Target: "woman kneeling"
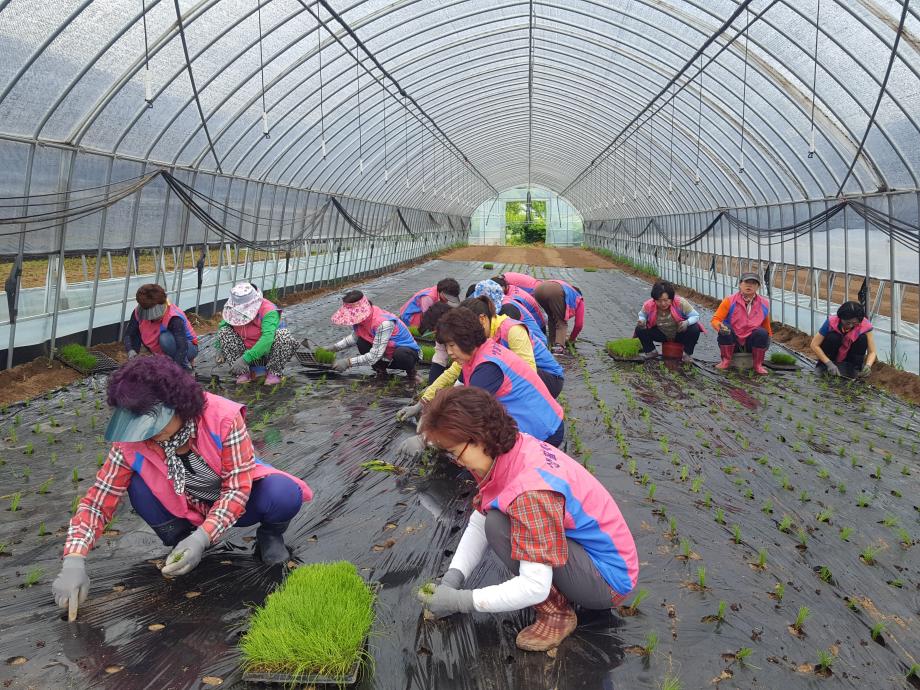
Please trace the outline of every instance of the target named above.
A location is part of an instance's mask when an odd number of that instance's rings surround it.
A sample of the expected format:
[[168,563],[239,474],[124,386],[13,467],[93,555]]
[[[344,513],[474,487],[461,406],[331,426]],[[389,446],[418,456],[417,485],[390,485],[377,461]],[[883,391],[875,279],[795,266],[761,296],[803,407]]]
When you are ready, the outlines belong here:
[[[474,510],[440,586],[419,592],[419,597],[436,616],[475,611],[494,613],[534,607],[537,621],[517,633],[516,646],[527,651],[544,651],[555,647],[578,626],[572,604],[602,610],[618,606],[636,585],[639,568],[636,548],[629,529],[614,499],[599,481],[581,465],[557,449],[519,431],[516,423],[495,398],[481,389],[460,387],[440,391],[422,417],[420,429],[429,442],[444,450],[455,463],[469,470],[479,485],[473,501]],[[498,585],[474,589],[459,589],[480,561],[488,547],[516,576]]]

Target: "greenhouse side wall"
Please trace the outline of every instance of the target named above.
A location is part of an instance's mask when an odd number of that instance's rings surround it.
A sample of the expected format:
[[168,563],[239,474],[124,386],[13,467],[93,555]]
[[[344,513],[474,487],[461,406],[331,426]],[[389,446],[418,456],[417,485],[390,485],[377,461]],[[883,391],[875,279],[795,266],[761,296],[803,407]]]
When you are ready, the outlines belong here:
[[920,194],[913,192],[871,195],[857,199],[815,201],[666,216],[585,221],[585,246],[649,269],[663,278],[719,300],[735,291],[741,271],[757,271],[764,277],[764,293],[770,298],[772,319],[812,335],[844,300],[862,301],[873,324],[879,360],[913,373],[920,373],[920,291],[918,287],[920,256],[915,235],[897,231],[902,226],[916,225],[920,209]]
[[[143,284],[157,281],[166,288],[170,301],[185,310],[208,317],[221,307],[233,283],[250,281],[271,295],[330,286],[385,271],[467,241],[470,224],[468,217],[397,207],[239,179],[177,171],[171,185],[136,162],[109,161],[103,193],[91,183],[99,181],[99,171],[79,179],[71,172],[69,183],[56,188],[76,191],[61,193],[41,182],[55,165],[35,164],[36,153],[30,163],[32,174],[18,205],[4,207],[5,220],[24,219],[0,238],[0,270],[6,278],[4,298],[0,300],[0,362],[5,367],[27,361],[71,341],[89,345],[120,340],[134,304],[135,291]],[[96,199],[101,209],[88,215],[70,212],[93,204]],[[64,165],[65,152],[57,151],[56,165]],[[89,165],[82,155],[76,157],[81,169]],[[119,167],[117,178],[112,177],[112,167]],[[132,192],[135,180],[142,186]]]

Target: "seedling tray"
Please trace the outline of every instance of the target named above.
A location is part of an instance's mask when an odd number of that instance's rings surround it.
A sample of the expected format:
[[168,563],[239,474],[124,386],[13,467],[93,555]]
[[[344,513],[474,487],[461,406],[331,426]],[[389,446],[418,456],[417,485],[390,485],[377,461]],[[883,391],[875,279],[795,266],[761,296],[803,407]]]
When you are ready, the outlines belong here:
[[618,362],[642,363],[646,361],[643,357],[637,355],[630,357],[625,357],[613,354],[608,351],[608,355],[613,359]]
[[119,363],[103,352],[89,350],[89,353],[96,357],[96,362],[93,367],[86,369],[77,366],[63,358],[57,353],[55,353],[55,358],[66,366],[75,370],[84,375],[101,374],[109,373],[119,368]]
[[306,351],[298,350],[295,354],[301,365],[306,368],[317,370],[330,371],[334,371],[333,365],[329,364],[323,364],[317,361],[311,351]]
[[777,371],[794,371],[800,368],[797,363],[787,364],[773,362],[768,359],[764,361],[764,366],[769,369]]

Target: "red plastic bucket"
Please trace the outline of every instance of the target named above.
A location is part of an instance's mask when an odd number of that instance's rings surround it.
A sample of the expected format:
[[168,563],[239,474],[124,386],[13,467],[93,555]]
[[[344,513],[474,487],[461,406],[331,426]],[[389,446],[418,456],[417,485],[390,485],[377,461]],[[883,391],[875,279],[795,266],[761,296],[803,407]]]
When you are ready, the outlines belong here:
[[684,348],[683,344],[673,341],[666,341],[662,343],[662,356],[667,359],[680,359],[684,352]]

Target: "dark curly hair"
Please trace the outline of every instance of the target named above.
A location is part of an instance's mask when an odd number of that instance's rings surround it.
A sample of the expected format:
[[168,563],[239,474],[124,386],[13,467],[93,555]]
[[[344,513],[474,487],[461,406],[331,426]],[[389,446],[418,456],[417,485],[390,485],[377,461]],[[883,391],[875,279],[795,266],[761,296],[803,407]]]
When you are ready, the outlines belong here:
[[501,286],[503,290],[507,292],[508,284],[503,273],[493,277],[490,279],[495,282]]
[[158,284],[145,284],[139,287],[136,293],[136,300],[142,309],[149,309],[158,305],[165,304],[167,300],[167,295],[163,287]]
[[516,443],[519,433],[517,423],[507,412],[504,406],[491,394],[480,388],[468,386],[440,389],[421,417],[420,432],[437,445],[458,445],[469,441],[481,446],[486,454],[494,458],[511,450]]
[[458,281],[453,278],[445,278],[437,282],[436,289],[439,294],[448,294],[459,298],[460,288]]
[[438,323],[442,316],[453,308],[445,302],[436,302],[423,313],[419,326],[419,332],[424,334],[435,330]]
[[471,310],[461,306],[451,310],[442,317],[438,323],[436,333],[437,343],[446,344],[453,341],[464,353],[471,353],[486,341],[486,336],[477,316]]
[[491,320],[496,316],[494,305],[491,299],[481,294],[479,297],[469,298],[463,301],[460,306],[468,309],[478,315],[485,316]]
[[660,298],[662,295],[667,294],[670,299],[674,301],[676,289],[674,285],[667,281],[658,281],[653,286],[651,290],[651,297],[656,300]]
[[847,301],[840,306],[836,312],[838,317],[843,320],[858,319],[860,322],[865,316],[865,309],[861,303],[854,301]]
[[122,407],[138,414],[144,414],[150,411],[157,403],[161,403],[173,409],[183,421],[197,418],[205,407],[205,399],[202,387],[189,373],[169,357],[162,355],[155,355],[148,357],[138,357],[128,362],[109,377],[107,388],[107,401],[110,407]]

